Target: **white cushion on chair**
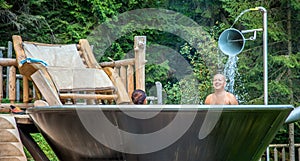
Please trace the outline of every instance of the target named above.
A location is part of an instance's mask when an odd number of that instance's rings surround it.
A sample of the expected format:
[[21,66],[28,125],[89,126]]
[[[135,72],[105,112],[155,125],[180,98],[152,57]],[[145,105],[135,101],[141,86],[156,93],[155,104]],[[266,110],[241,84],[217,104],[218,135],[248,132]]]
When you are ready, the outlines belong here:
[[86,68],[81,58],[77,49],[76,44],[62,45],[51,44],[29,43],[24,42],[23,45],[26,56],[29,57],[42,60],[48,64],[46,68],[53,81],[56,87],[59,92],[74,91],[92,91],[111,90],[115,90],[114,86],[110,79],[107,75],[102,69]]
[[26,55],[27,57],[39,59],[45,62],[50,66],[58,66],[72,68],[85,68],[85,66],[82,61],[79,54],[77,49],[76,44],[61,45],[48,45],[29,43],[23,43],[23,47]]
[[73,68],[51,67],[47,67],[47,69],[59,92],[72,91],[92,91],[109,90],[113,90],[115,89],[110,79],[107,75],[102,69],[86,68]]

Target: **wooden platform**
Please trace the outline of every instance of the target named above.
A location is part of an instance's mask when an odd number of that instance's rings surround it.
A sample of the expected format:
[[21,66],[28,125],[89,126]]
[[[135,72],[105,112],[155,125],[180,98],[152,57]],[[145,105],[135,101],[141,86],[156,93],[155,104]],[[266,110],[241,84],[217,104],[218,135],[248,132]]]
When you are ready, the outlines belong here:
[[25,161],[27,160],[25,154],[23,150],[23,146],[18,129],[17,123],[12,114],[0,114],[0,160],[5,160],[9,161],[12,160],[21,161]]
[[21,115],[17,114],[14,114],[15,119],[17,124],[33,124],[33,122],[31,118],[30,119],[29,115],[25,114]]

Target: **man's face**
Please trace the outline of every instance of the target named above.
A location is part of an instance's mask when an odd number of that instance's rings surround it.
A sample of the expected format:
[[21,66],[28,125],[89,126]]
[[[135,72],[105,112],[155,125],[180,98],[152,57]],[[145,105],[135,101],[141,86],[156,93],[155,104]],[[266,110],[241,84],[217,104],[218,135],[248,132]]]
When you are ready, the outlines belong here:
[[213,85],[214,89],[218,90],[219,89],[224,89],[226,84],[225,77],[223,76],[224,75],[218,74],[214,76],[213,81]]

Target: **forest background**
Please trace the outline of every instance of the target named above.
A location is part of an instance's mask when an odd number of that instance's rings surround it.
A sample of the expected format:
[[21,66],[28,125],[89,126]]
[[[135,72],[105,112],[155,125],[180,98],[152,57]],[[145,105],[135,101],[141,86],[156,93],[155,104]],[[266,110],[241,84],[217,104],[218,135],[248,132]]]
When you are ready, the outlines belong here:
[[[227,56],[215,50],[219,36],[223,31],[232,26],[240,30],[262,28],[262,12],[251,12],[244,14],[234,25],[234,21],[242,11],[251,8],[261,6],[267,9],[268,15],[268,84],[269,104],[290,104],[296,107],[300,106],[300,3],[296,0],[252,0],[246,1],[232,0],[139,0],[21,0],[0,0],[0,46],[6,46],[13,34],[21,35],[24,40],[51,43],[77,43],[79,39],[86,38],[100,25],[117,19],[120,14],[139,9],[154,8],[173,11],[189,18],[202,27],[201,33],[192,33],[190,37],[196,43],[192,44],[177,35],[157,29],[148,28],[133,30],[123,35],[112,43],[112,45],[100,54],[101,49],[94,49],[98,62],[124,59],[133,48],[133,36],[147,36],[147,51],[146,59],[157,60],[148,62],[146,66],[146,90],[148,95],[152,95],[156,80],[163,84],[164,94],[164,103],[169,104],[202,104],[205,97],[212,92],[211,79],[214,73],[224,69],[228,58]],[[238,56],[237,66],[234,89],[234,93],[239,99],[240,104],[263,104],[263,77],[262,32],[257,32],[257,40],[246,42],[245,49]],[[192,73],[188,78],[178,76],[179,69],[172,62],[173,57],[166,58],[165,53],[160,53],[167,50],[159,50],[151,51],[151,47],[164,46],[179,54],[188,64]],[[276,136],[273,143],[287,143],[287,127],[283,127]],[[299,124],[296,122],[295,137],[295,142],[300,143],[300,135]],[[144,19],[152,20],[152,15],[146,13]],[[124,28],[129,28],[133,25],[128,23]],[[99,37],[104,41],[108,37]],[[159,18],[169,21],[166,17]]]

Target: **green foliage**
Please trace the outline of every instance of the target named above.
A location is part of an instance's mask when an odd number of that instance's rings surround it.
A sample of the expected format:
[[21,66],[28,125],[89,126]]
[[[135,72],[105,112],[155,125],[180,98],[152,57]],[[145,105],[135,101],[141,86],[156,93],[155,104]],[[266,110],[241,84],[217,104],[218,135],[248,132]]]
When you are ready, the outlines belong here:
[[300,68],[300,54],[298,53],[291,55],[270,55],[270,60],[271,60],[270,62],[271,66],[276,65],[281,66],[285,68],[291,68],[289,69],[296,68]]
[[115,1],[117,0],[88,0],[92,5],[92,11],[96,16],[98,18],[101,20],[105,20],[104,21],[119,13],[118,11],[120,8],[122,4],[118,2]]
[[11,5],[10,5],[4,0],[0,0],[0,8],[3,9],[9,9],[13,6]]
[[197,79],[194,76],[190,75],[191,76],[187,76],[183,79],[178,82],[174,83],[172,83],[168,82],[164,87],[167,93],[167,98],[165,99],[165,103],[168,104],[201,104],[202,101],[199,95],[199,83]]
[[292,91],[287,85],[288,84],[283,84],[277,81],[273,81],[273,79],[269,84],[269,94],[270,104],[288,104],[288,102],[290,102],[289,94],[290,95]]
[[164,84],[164,88],[167,92],[167,97],[165,101],[166,104],[180,104],[181,100],[181,93],[180,88],[181,90],[179,83],[172,83],[168,82],[167,84]]
[[[193,47],[186,43],[181,48],[180,52],[188,61],[192,67],[194,79],[198,82],[195,87],[191,86],[193,89],[197,89],[197,94],[190,95],[191,98],[197,96],[199,101],[197,104],[202,104],[205,98],[208,94],[212,92],[211,85],[211,80],[213,75],[223,70],[224,66],[223,62],[225,57],[219,53],[216,47],[216,44],[213,38],[207,32],[203,30],[202,32],[193,33],[194,37],[191,37],[192,41],[197,43],[192,45],[195,47]],[[188,91],[183,93],[189,93]]]
[[[46,141],[40,133],[34,133],[36,134],[31,134],[33,138],[38,145],[45,154],[49,159],[49,160],[54,161],[59,161],[55,154],[52,150],[50,146],[48,145]],[[34,161],[34,160],[30,154],[27,149],[25,149],[25,153],[28,161]]]
[[[168,61],[165,61],[161,64],[154,64],[146,65],[146,73],[150,73],[148,74],[147,75],[147,83],[153,84],[157,81],[160,81],[167,80],[169,75],[168,76],[168,72],[170,68],[168,64]],[[159,80],[156,78],[160,78]]]
[[1,101],[1,103],[10,103],[10,102],[9,98],[3,98]]

